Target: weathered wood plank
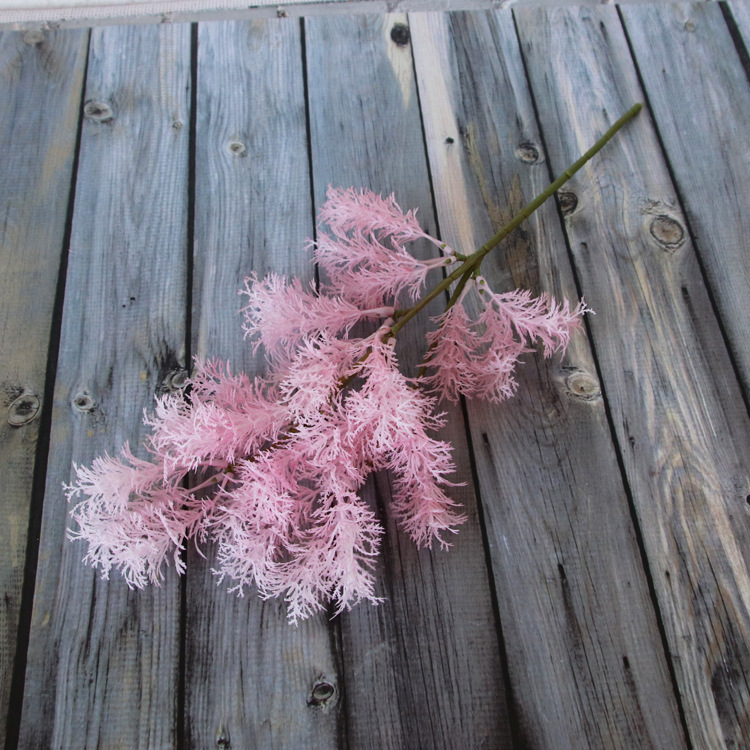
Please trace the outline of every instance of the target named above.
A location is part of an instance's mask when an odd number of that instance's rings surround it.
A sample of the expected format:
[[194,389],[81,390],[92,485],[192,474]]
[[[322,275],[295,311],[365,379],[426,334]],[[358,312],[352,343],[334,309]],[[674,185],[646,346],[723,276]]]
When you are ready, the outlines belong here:
[[[601,395],[593,359],[583,333],[577,334],[564,358],[527,357],[517,376],[520,384],[516,398],[499,406],[471,400],[467,406],[514,701],[524,746],[554,748],[566,747],[675,748],[684,746],[684,734]],[[443,239],[465,254],[480,246],[550,182],[510,11],[411,16],[417,74],[436,202]],[[575,302],[577,292],[555,203],[550,201],[484,262],[482,272],[495,291],[508,291],[519,286]]]
[[184,367],[185,324],[188,138],[190,74],[189,28],[166,26],[110,29],[92,32],[82,136],[58,372],[54,397],[53,423],[21,731],[20,747],[152,748],[174,747],[176,739],[180,595],[175,570],[168,570],[163,588],[131,592],[117,573],[107,582],[81,563],[84,545],[66,540],[67,506],[60,484],[73,478],[72,462],[87,464],[104,451],[115,452],[127,440],[137,453],[143,437],[142,413],[174,368]]
[[750,265],[747,261],[747,238],[750,234],[750,216],[747,211],[747,196],[750,192],[750,151],[743,147],[750,120],[750,87],[719,5],[679,5],[622,8],[622,14],[649,101],[724,328],[739,371],[746,396],[750,398],[750,340],[747,335],[747,322],[750,317]]
[[[244,301],[237,293],[245,277],[254,270],[261,277],[271,271],[310,280],[314,270],[303,247],[313,231],[307,144],[300,22],[272,20],[249,23],[204,24],[199,27],[197,112],[195,265],[194,280],[194,353],[199,357],[228,359],[234,372],[260,373],[262,364],[243,340],[240,311]],[[288,624],[284,602],[262,602],[252,591],[243,599],[227,592],[228,582],[219,585],[211,570],[216,551],[209,548],[207,561],[191,550],[187,583],[186,746],[205,748],[217,746],[222,737],[235,748],[337,748],[341,686],[329,627],[324,614],[295,626]],[[335,689],[320,705],[314,705],[313,691],[320,682]]]
[[[748,599],[748,558],[750,554],[750,513],[746,501],[750,483],[750,423],[685,224],[648,114],[643,114],[572,182],[571,189],[578,197],[578,208],[567,217],[567,232],[584,294],[598,314],[589,321],[603,382],[649,564],[692,747],[742,747],[750,733],[750,611]],[[517,12],[517,21],[552,168],[560,170],[614,118],[642,96],[624,35],[615,8]]]
[[746,3],[739,0],[730,0],[726,4],[731,13],[731,16],[740,34],[746,50],[750,51],[750,6]]
[[0,505],[0,595],[5,603],[0,612],[0,742],[4,742],[19,621],[31,495],[57,281],[64,238],[85,65],[88,33],[82,32],[0,34],[0,142],[5,150],[0,166],[0,269],[0,404],[3,410],[0,431],[0,476],[4,477]]
[[[452,408],[443,437],[454,442],[459,481],[466,481],[470,486],[454,489],[453,496],[464,505],[469,520],[461,527],[450,552],[418,551],[389,516],[390,478],[380,475],[364,492],[385,516],[386,536],[382,546],[378,593],[387,599],[377,609],[364,603],[340,618],[345,673],[348,741],[351,748],[453,748],[506,747],[510,740],[500,656],[475,497],[471,488],[470,463],[461,410]],[[315,204],[323,203],[327,185],[365,187],[386,195],[393,192],[403,208],[419,207],[420,220],[428,232],[436,232],[406,17],[395,15],[305,21]],[[413,323],[400,334],[401,363],[412,369],[422,356],[425,319]]]

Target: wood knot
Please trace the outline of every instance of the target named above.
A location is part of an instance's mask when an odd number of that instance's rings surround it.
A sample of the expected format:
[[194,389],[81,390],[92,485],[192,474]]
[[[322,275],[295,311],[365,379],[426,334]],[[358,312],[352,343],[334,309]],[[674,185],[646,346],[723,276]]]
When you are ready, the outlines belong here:
[[395,23],[391,29],[390,36],[391,40],[399,47],[404,47],[408,45],[410,41],[410,31],[408,26],[402,23]]
[[242,141],[236,140],[232,140],[227,144],[227,148],[230,153],[235,156],[241,157],[245,157],[247,154],[247,149],[245,145]]
[[231,746],[231,742],[229,733],[223,723],[220,723],[216,733],[216,747],[220,750],[228,750]]
[[579,400],[588,402],[595,401],[601,398],[601,393],[600,386],[596,378],[592,377],[589,373],[581,370],[575,370],[566,376],[564,380],[566,391],[568,395]]
[[95,403],[89,394],[84,391],[77,394],[73,399],[72,404],[75,410],[84,413],[93,411],[95,407]]
[[527,164],[534,164],[538,162],[540,158],[540,152],[536,145],[529,141],[524,141],[517,146],[516,155],[519,160]]
[[568,191],[564,191],[562,192],[558,192],[558,197],[561,211],[563,216],[569,216],[575,211],[578,205],[578,199],[575,193]]
[[44,32],[40,29],[29,29],[24,33],[22,38],[24,43],[30,46],[35,46],[41,43],[45,40],[45,36]]
[[685,230],[681,224],[673,218],[664,214],[660,214],[653,218],[650,224],[649,229],[651,235],[664,249],[672,251],[677,249],[684,243],[686,234]]
[[8,424],[14,427],[20,427],[32,421],[39,413],[41,406],[41,401],[37,395],[30,393],[22,393],[9,405],[7,420]]
[[695,32],[696,28],[694,21],[690,20],[689,20],[685,22],[684,27],[687,32],[691,33]]
[[186,370],[182,369],[176,369],[169,372],[164,379],[162,390],[166,392],[175,392],[184,389],[188,378],[188,374]]
[[98,100],[88,100],[84,105],[84,117],[94,122],[103,123],[108,123],[114,120],[114,114],[110,105],[106,102]]
[[324,679],[320,678],[314,684],[307,702],[307,706],[323,708],[335,704],[336,689],[334,685]]

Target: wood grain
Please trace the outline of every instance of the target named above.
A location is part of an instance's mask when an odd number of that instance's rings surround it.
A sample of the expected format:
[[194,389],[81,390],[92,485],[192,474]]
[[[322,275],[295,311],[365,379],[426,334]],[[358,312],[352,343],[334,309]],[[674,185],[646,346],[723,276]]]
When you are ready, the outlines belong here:
[[[254,271],[261,277],[271,271],[311,281],[314,271],[303,244],[313,231],[306,133],[301,37],[299,21],[275,20],[250,23],[203,24],[199,30],[194,299],[194,352],[199,358],[218,357],[229,361],[234,372],[262,373],[262,356],[253,357],[250,346],[243,341],[240,310],[244,300],[237,294],[245,277]],[[206,561],[191,551],[187,583],[186,740],[188,747],[285,748],[313,749],[338,746],[342,686],[332,637],[324,614],[297,625],[288,624],[284,602],[262,602],[251,590],[243,599],[227,592],[229,582],[219,585],[211,570],[216,550],[208,548]]]
[[693,236],[740,375],[746,398],[750,396],[750,340],[747,335],[747,322],[750,317],[750,265],[747,261],[747,238],[750,234],[750,217],[746,209],[746,197],[750,191],[750,151],[742,146],[750,114],[750,86],[719,5],[701,5],[641,6],[621,9],[625,25],[656,124],[683,203]]
[[[393,521],[389,513],[390,477],[380,474],[363,493],[383,517],[387,529],[381,553],[378,594],[386,598],[381,606],[359,605],[340,619],[346,687],[348,743],[351,748],[460,748],[509,747],[510,738],[501,663],[475,497],[471,487],[470,460],[461,410],[449,407],[449,424],[441,436],[454,442],[458,480],[469,485],[451,492],[468,514],[449,552],[418,550]],[[393,192],[403,209],[418,208],[420,221],[427,232],[436,232],[415,84],[408,24],[405,15],[306,20],[309,101],[315,201],[320,206],[327,186],[366,188],[387,195]],[[426,317],[409,325],[398,338],[401,363],[412,372],[423,354]]]
[[[750,467],[746,448],[750,441],[750,424],[696,256],[648,114],[642,113],[571,185],[579,206],[567,217],[566,228],[585,299],[598,313],[589,322],[613,425],[649,564],[692,747],[741,747],[750,733],[750,612],[748,594],[750,515],[746,500],[750,483]],[[628,48],[615,8],[516,12],[518,27],[552,167],[560,170],[635,101],[643,99]],[[685,33],[673,26],[670,33]]]
[[[584,333],[578,333],[564,357],[527,356],[517,375],[520,385],[515,398],[498,406],[470,399],[467,407],[514,699],[522,740],[528,747],[683,747],[684,739],[677,706],[610,433],[594,363]],[[510,10],[494,13],[428,14],[412,18],[416,67],[442,239],[465,254],[480,246],[550,182]],[[552,199],[484,262],[482,272],[496,292],[522,287],[576,303],[577,292],[556,207]]]
[[56,33],[7,33],[0,35],[0,139],[5,151],[0,166],[0,382],[1,423],[0,428],[0,476],[4,477],[0,505],[0,594],[5,604],[0,610],[0,742],[4,741],[18,631],[31,496],[56,289],[64,238],[82,90],[88,33],[78,32]]
[[82,564],[83,544],[67,541],[68,511],[61,484],[74,478],[72,462],[87,464],[105,451],[116,452],[126,440],[142,456],[142,409],[151,406],[155,391],[164,387],[171,371],[184,366],[185,320],[188,139],[190,72],[189,28],[164,26],[93,31],[90,48],[81,146],[58,371],[54,395],[53,424],[20,739],[20,747],[135,748],[174,747],[176,737],[179,636],[179,586],[172,568],[161,588],[130,592],[118,573],[108,583]]

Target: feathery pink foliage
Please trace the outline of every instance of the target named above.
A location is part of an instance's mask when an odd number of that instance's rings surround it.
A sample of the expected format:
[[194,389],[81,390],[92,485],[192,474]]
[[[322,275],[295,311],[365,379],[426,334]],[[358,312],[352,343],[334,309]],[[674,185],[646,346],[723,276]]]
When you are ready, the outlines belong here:
[[271,274],[260,281],[254,274],[246,279],[243,293],[249,297],[248,304],[242,309],[245,319],[244,330],[247,338],[254,341],[254,351],[262,345],[270,355],[292,351],[306,338],[321,333],[333,336],[340,332],[347,334],[355,323],[364,318],[388,317],[393,314],[394,308],[381,305],[372,310],[363,310],[339,296],[316,295],[313,288],[308,292],[304,291],[301,281],[296,279],[289,282],[282,276]]
[[[319,233],[317,242],[312,244],[315,260],[329,279],[323,288],[326,294],[334,293],[362,308],[376,308],[395,303],[404,291],[415,301],[430,271],[453,262],[453,257],[439,257],[429,261],[420,260],[406,250],[403,243],[425,238],[439,245],[438,241],[423,232],[417,222],[414,212],[404,214],[392,196],[385,199],[369,191],[341,190],[329,188],[326,201],[320,212]],[[331,229],[332,236],[322,231],[325,224]]]
[[[425,384],[441,397],[457,403],[461,395],[498,402],[513,396],[517,387],[513,374],[520,356],[538,342],[542,343],[544,356],[548,357],[557,351],[564,351],[574,330],[580,326],[581,316],[589,310],[582,301],[572,311],[567,301],[561,306],[546,293],[534,299],[530,292],[522,290],[499,294],[492,292],[484,279],[480,277],[475,281],[469,281],[460,300],[436,320],[438,327],[426,335],[430,347],[424,364],[432,372],[424,378]],[[473,290],[483,308],[474,321],[466,311],[463,300]]]
[[[400,295],[417,298],[430,270],[458,262],[454,254],[420,228],[414,212],[403,213],[394,200],[366,191],[330,189],[319,218],[328,228],[313,246],[315,259],[328,278],[321,294],[273,273],[262,279],[252,274],[245,282],[244,331],[254,351],[265,350],[269,370],[262,379],[232,373],[228,363],[198,360],[184,393],[157,398],[153,413],[143,417],[151,432],[144,446],[151,460],[135,457],[126,444],[118,457],[101,456],[90,467],[74,466],[76,478],[66,489],[75,528],[68,534],[89,544],[84,561],[98,568],[106,579],[113,568],[119,570],[130,587],[160,583],[171,560],[179,574],[185,570],[182,554],[187,541],[217,544],[215,574],[239,594],[251,587],[263,598],[283,597],[291,622],[308,617],[331,604],[337,614],[363,599],[378,603],[374,573],[383,528],[373,509],[361,498],[361,489],[373,470],[392,473],[390,511],[419,547],[449,546],[446,540],[466,518],[446,492],[455,469],[451,444],[435,436],[445,423],[445,415],[434,413],[438,396],[455,401],[463,395],[499,401],[516,391],[513,371],[520,355],[540,341],[546,356],[564,348],[586,309],[582,302],[573,311],[544,295],[534,299],[529,292],[494,293],[482,278],[469,282],[464,292],[476,294],[482,309],[473,320],[461,300],[437,319],[438,328],[428,335],[427,378],[408,378],[400,371],[391,327]],[[404,245],[426,238],[447,254],[424,262],[410,254]],[[374,333],[355,336],[365,320],[388,319]]]

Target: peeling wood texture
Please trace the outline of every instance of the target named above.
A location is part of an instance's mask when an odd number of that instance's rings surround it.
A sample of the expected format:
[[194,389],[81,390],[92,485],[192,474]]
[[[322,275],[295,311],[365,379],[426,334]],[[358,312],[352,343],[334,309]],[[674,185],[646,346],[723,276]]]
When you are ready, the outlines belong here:
[[5,604],[0,610],[0,739],[5,735],[19,622],[31,498],[39,435],[58,274],[63,255],[66,221],[86,57],[87,32],[52,33],[0,34],[0,138],[4,154],[0,164],[0,390],[0,476],[4,477],[0,503],[0,593]]
[[[566,748],[744,748],[750,735],[750,418],[748,414],[747,225],[750,14],[737,2],[668,6],[522,7],[454,13],[322,14],[316,17],[0,34],[0,263],[0,378],[3,529],[0,533],[0,724],[9,748]],[[192,356],[226,358],[234,371],[261,372],[263,363],[242,339],[239,289],[250,272],[316,277],[304,247],[328,184],[392,193],[405,209],[417,208],[421,225],[464,253],[481,244],[588,147],[635,101],[646,101],[644,111],[485,263],[482,271],[497,291],[523,287],[575,301],[582,294],[593,309],[563,358],[529,351],[518,373],[518,396],[501,404],[446,405],[461,485],[453,491],[468,515],[449,551],[415,549],[389,512],[390,478],[378,475],[362,492],[385,525],[376,592],[385,601],[289,626],[283,603],[235,596],[212,573],[214,549],[185,550],[188,572],[182,581],[168,568],[163,587],[131,592],[116,571],[107,582],[81,563],[83,544],[67,541],[68,507],[62,488],[79,465],[129,443],[142,453],[142,410],[184,377]],[[424,350],[427,313],[403,328],[400,361],[413,374]]]

